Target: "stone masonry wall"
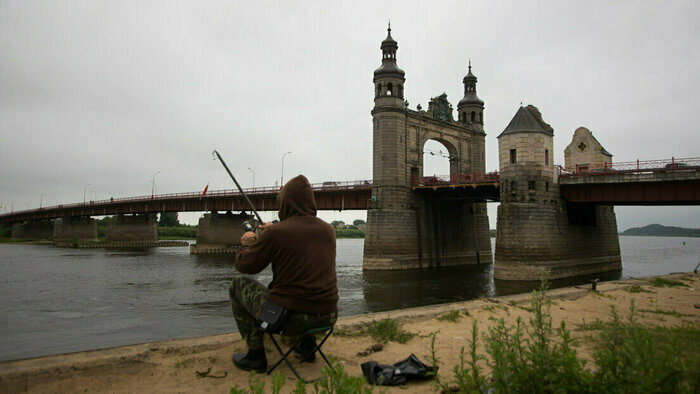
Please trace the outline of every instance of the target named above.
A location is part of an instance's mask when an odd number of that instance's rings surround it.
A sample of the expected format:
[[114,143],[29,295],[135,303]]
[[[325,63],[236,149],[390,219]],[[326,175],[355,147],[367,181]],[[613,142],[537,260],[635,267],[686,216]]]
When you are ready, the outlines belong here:
[[[472,264],[489,264],[493,262],[489,232],[489,222],[485,203],[473,203],[464,200],[458,201],[435,201],[428,195],[420,199],[421,239],[422,265],[431,267]],[[476,209],[476,216],[472,213]]]
[[94,219],[87,217],[64,217],[66,218],[57,219],[54,223],[53,239],[57,241],[70,241],[74,240],[87,241],[98,241],[97,225]]
[[253,216],[228,213],[224,215],[214,212],[206,215],[199,219],[197,235],[196,249],[218,248],[225,247],[239,246],[241,237],[245,231],[242,225],[244,221],[253,219]]
[[484,170],[484,150],[485,140],[483,132],[474,132],[455,122],[449,123],[436,121],[428,117],[422,112],[408,111],[403,108],[375,108],[373,115],[373,201],[367,215],[363,268],[369,270],[412,269],[439,266],[473,264],[477,262],[476,252],[478,245],[480,263],[492,263],[488,218],[484,203],[476,204],[477,223],[474,227],[471,203],[466,201],[455,203],[438,203],[426,200],[412,189],[411,169],[416,167],[419,177],[423,175],[422,152],[426,140],[435,139],[446,144],[453,160],[451,171],[457,173]]
[[140,242],[154,242],[158,241],[157,223],[155,219],[154,215],[135,215],[131,216],[122,215],[118,216],[114,216],[112,220],[108,225],[106,232],[106,238],[107,242],[129,241]]
[[[582,211],[589,210],[595,221],[594,224],[570,224],[568,208],[566,204],[559,196],[559,185],[550,183],[548,193],[542,189],[542,184],[552,179],[543,177],[534,185],[540,189],[522,201],[509,197],[498,206],[498,215],[494,277],[503,280],[540,280],[543,271],[548,279],[553,279],[618,270],[622,269],[615,214],[613,208],[608,206],[595,206],[585,207]],[[513,194],[511,190],[505,191],[508,196],[529,193],[520,187]],[[530,185],[524,185],[525,190]]]
[[13,239],[25,239],[29,238],[38,239],[52,239],[53,235],[53,223],[49,220],[40,220],[36,221],[30,221],[12,224],[11,237]]

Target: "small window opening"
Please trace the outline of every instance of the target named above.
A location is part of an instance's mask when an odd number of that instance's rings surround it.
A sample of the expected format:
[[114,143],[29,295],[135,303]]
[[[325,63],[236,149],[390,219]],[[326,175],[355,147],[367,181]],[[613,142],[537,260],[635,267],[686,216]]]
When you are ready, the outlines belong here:
[[462,120],[463,122],[467,122],[467,114],[468,113],[464,112],[462,114]]
[[545,182],[545,191],[549,192],[547,191],[549,191],[549,183],[547,182]]
[[472,111],[471,114],[471,121],[474,122],[475,120],[475,111]]
[[510,186],[510,190],[511,194],[516,194],[517,182],[515,181],[511,181]]
[[544,154],[545,154],[545,158],[544,161],[546,166],[550,165],[549,164],[549,153],[547,149],[545,149]]
[[388,83],[387,86],[387,95],[391,96],[392,94],[392,92],[393,88],[392,83]]
[[517,160],[516,149],[510,149],[510,163],[513,164],[517,162]]
[[381,93],[382,87],[381,83],[377,85],[376,95],[377,97],[381,96]]
[[535,190],[536,186],[536,185],[535,181],[529,181],[528,184],[528,189],[531,190]]
[[479,123],[483,124],[483,112],[479,112]]

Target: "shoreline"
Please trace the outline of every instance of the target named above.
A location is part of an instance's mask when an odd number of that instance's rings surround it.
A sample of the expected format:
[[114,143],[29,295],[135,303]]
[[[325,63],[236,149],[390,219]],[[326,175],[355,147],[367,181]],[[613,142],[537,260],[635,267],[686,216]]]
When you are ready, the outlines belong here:
[[[0,362],[0,392],[16,392],[28,390],[34,392],[100,391],[123,392],[226,392],[235,385],[247,387],[249,374],[233,367],[230,358],[232,353],[245,351],[246,347],[237,332],[215,335],[153,342],[110,348]],[[335,357],[343,364],[349,376],[361,376],[360,364],[371,359],[389,365],[413,353],[427,364],[430,333],[437,332],[437,349],[442,361],[439,375],[450,378],[452,366],[457,363],[458,349],[466,344],[473,320],[477,320],[481,331],[485,330],[491,317],[514,319],[530,301],[531,293],[388,311],[339,319],[336,328],[347,328],[382,319],[393,319],[400,323],[404,330],[418,334],[405,344],[390,342],[380,351],[364,356],[356,355],[376,343],[370,337],[333,335],[324,348],[324,352]],[[649,314],[643,318],[653,324],[674,325],[683,322],[700,325],[700,302],[696,289],[700,284],[700,275],[692,273],[667,275],[661,277],[691,281],[689,287],[650,287],[647,277],[598,283],[596,292],[592,292],[589,285],[554,289],[546,293],[553,300],[552,315],[555,322],[564,321],[571,328],[599,319],[608,321],[611,306],[624,313],[628,310],[630,298],[636,298],[636,305],[674,311],[677,316]],[[312,364],[298,365],[300,374],[306,377],[318,377],[322,363],[318,360]],[[430,382],[419,382],[400,388],[390,388],[388,392],[412,390],[430,391]],[[455,322],[441,321],[436,318],[454,310],[470,312]],[[295,384],[290,370],[285,366],[279,368],[287,377],[286,390],[292,390]],[[268,361],[273,362],[279,359],[270,342],[266,340]],[[202,378],[196,373],[209,369],[214,376],[226,376],[219,379]],[[625,290],[633,285],[648,288],[649,292],[635,293]],[[590,356],[590,350],[584,346],[580,351],[582,357]],[[270,386],[271,376],[259,375]]]

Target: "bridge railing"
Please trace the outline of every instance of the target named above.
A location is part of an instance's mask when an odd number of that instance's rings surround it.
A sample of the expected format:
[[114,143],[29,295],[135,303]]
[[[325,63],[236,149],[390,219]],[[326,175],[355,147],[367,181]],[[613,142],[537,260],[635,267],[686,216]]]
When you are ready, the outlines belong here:
[[566,171],[563,167],[559,166],[559,177],[596,176],[604,176],[630,174],[657,173],[696,170],[700,170],[700,157],[690,158],[675,158],[673,157],[669,159],[651,160],[642,161],[638,160],[629,162],[605,163],[604,167],[595,168],[585,167],[587,168],[577,166],[576,171]]
[[498,182],[499,177],[497,171],[493,172],[487,173],[476,173],[478,172],[444,175],[422,176],[416,176],[412,177],[412,186],[432,186],[455,185],[466,185]]
[[[200,198],[209,198],[224,197],[240,195],[239,189],[221,189],[219,190],[207,190],[206,193],[200,192],[191,192],[160,194],[128,197],[121,197],[66,204],[16,211],[0,215],[0,216],[37,211],[83,207],[94,205],[119,204],[148,201],[161,201],[177,199]],[[370,189],[372,186],[372,180],[359,180],[355,181],[329,181],[311,184],[314,191],[332,191],[336,190],[341,191]],[[280,186],[267,186],[265,187],[244,188],[244,192],[248,195],[252,196],[279,193]]]

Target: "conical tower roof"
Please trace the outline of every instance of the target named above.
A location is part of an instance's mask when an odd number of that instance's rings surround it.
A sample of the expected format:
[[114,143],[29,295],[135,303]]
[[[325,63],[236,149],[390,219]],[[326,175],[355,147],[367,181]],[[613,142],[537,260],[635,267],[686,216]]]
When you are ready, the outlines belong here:
[[531,105],[526,106],[528,107],[520,107],[506,128],[498,137],[499,138],[503,135],[507,134],[529,132],[542,133],[550,135],[553,135],[553,130],[549,124],[545,123],[538,109]]

